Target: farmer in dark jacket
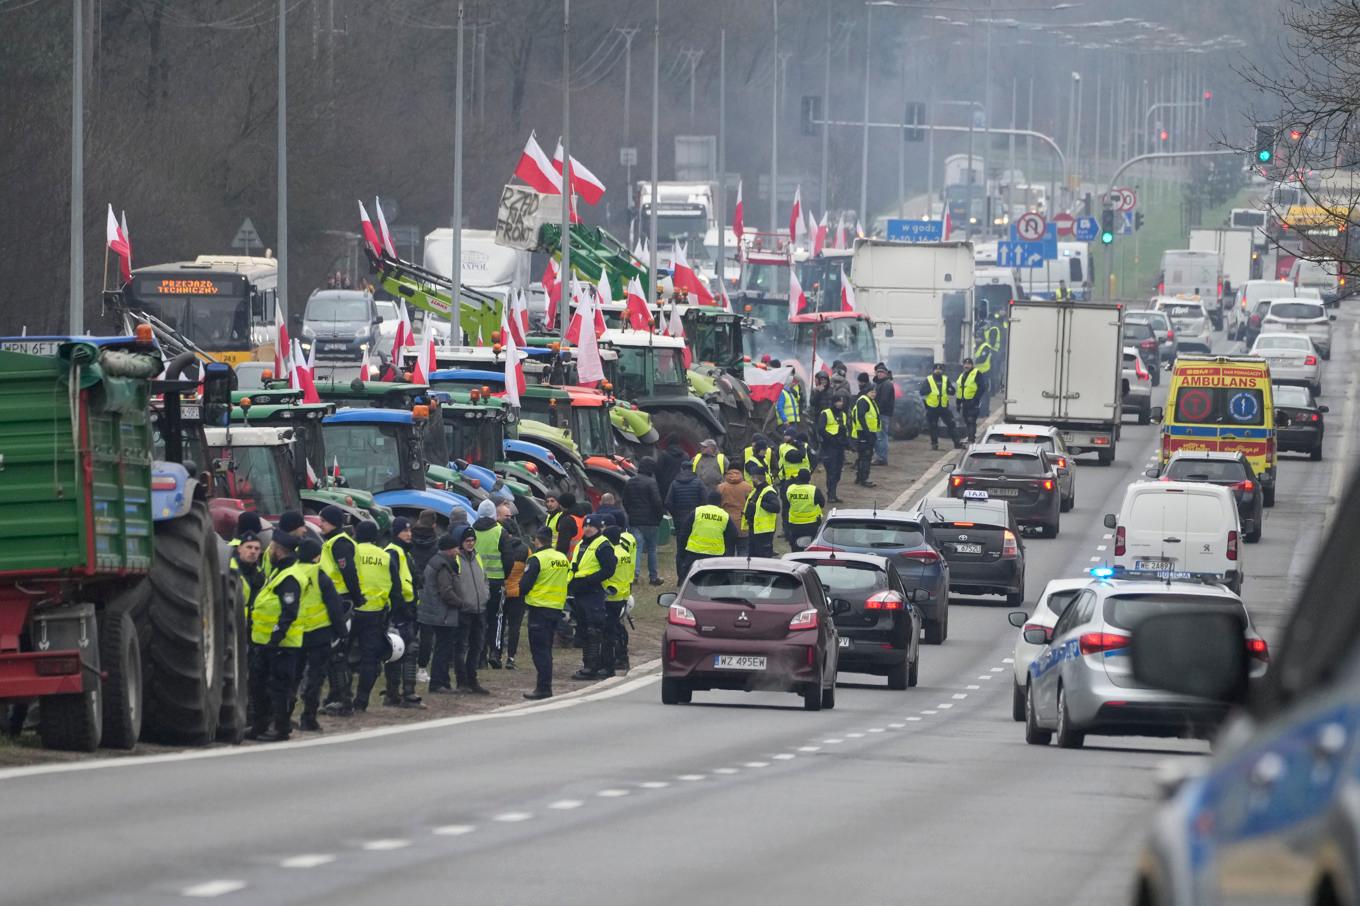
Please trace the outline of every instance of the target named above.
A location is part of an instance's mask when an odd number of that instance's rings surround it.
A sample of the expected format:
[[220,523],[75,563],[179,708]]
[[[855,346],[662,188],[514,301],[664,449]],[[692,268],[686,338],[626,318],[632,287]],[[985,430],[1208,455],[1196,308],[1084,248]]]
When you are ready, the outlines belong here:
[[878,405],[881,427],[876,436],[874,465],[888,465],[889,428],[893,419],[896,395],[892,373],[884,362],[879,362],[875,367],[873,382],[875,390],[875,401]]
[[418,620],[423,627],[428,627],[432,638],[429,691],[433,694],[453,692],[448,670],[453,656],[455,630],[460,620],[460,609],[456,589],[456,559],[459,542],[451,534],[439,537],[437,544],[438,550],[428,561],[422,573],[423,578],[418,609]]
[[666,494],[664,505],[672,517],[677,533],[676,561],[677,573],[683,572],[684,558],[683,554],[687,540],[688,527],[692,521],[694,510],[704,504],[709,491],[687,463],[681,469]]
[[658,528],[665,513],[665,507],[655,478],[656,462],[652,457],[644,457],[639,464],[639,474],[629,479],[622,492],[623,505],[631,532],[637,540],[636,576],[640,578],[644,549],[646,553],[650,584],[654,586],[660,585],[657,557]]

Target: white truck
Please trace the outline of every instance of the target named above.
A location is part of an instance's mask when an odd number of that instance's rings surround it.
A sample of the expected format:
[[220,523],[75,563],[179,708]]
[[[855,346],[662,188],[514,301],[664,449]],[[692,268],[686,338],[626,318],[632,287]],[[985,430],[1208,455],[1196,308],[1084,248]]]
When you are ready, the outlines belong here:
[[1113,462],[1119,435],[1123,392],[1122,369],[1121,307],[1118,303],[1018,301],[1011,306],[1004,408],[1006,422],[1053,425],[1062,432],[1066,445],[1073,454],[1095,452],[1102,466]]
[[[676,239],[687,244],[690,261],[707,256],[703,244],[710,230],[716,230],[715,185],[709,182],[658,182],[657,187],[658,252],[664,250],[669,253],[672,244]],[[649,236],[652,202],[652,185],[648,180],[637,183],[637,236]]]
[[1222,263],[1222,277],[1236,287],[1252,279],[1254,234],[1252,229],[1230,229],[1192,228],[1189,235],[1190,250],[1217,251]]
[[940,361],[952,366],[971,353],[973,336],[974,254],[971,241],[951,241],[928,243],[908,243],[872,239],[856,241],[851,263],[850,278],[857,291],[857,306],[874,320],[880,354],[895,372],[912,375],[928,373],[931,362]]
[[[480,290],[503,300],[515,289],[528,291],[531,280],[531,252],[496,244],[494,230],[463,229],[461,235],[461,278],[463,285]],[[447,277],[452,277],[452,228],[438,228],[426,235],[424,242],[423,267]]]

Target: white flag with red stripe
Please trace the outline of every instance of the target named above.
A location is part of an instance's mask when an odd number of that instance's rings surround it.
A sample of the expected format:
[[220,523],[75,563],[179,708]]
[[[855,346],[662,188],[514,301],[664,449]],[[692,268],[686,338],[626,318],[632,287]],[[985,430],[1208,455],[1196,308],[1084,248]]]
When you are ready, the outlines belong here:
[[517,408],[521,407],[521,396],[526,390],[526,383],[521,360],[525,354],[520,350],[512,323],[513,317],[503,311],[502,324],[502,331],[505,341],[504,379],[508,405]]
[[114,214],[110,203],[107,210],[106,239],[107,247],[116,254],[119,260],[120,274],[124,283],[131,280],[131,247],[128,239]]
[[629,282],[626,294],[626,312],[629,325],[633,330],[644,330],[650,332],[653,328],[652,316],[647,304],[643,289],[639,278],[635,276]]
[[744,224],[744,215],[742,193],[742,183],[739,179],[736,195],[736,200],[732,224],[732,229],[737,240],[739,246],[745,231]]
[[672,267],[673,271],[672,280],[675,287],[686,290],[695,304],[709,306],[714,304],[712,293],[689,265],[683,246],[677,240],[674,245]]
[[[315,404],[321,402],[314,383],[314,358],[304,358],[299,342],[293,340],[293,360],[290,386],[303,392],[302,402],[308,404]],[[315,349],[315,343],[311,349],[314,357]]]
[[948,208],[946,207],[943,218],[942,233],[942,240],[949,240],[952,229],[952,222]]
[[[606,191],[604,184],[598,177],[573,156],[571,160],[571,188],[573,193],[592,206],[597,205]],[[563,168],[563,148],[559,139],[553,160],[553,166],[558,175],[560,184]]]
[[535,190],[543,194],[558,195],[562,194],[562,182],[560,176],[537,141],[535,135],[531,132],[514,171],[514,175]]
[[722,309],[729,313],[734,311],[731,301],[726,288],[726,281],[719,278],[719,297]]
[[583,324],[588,320],[593,322],[599,312],[594,292],[586,292],[582,297],[577,309],[574,324],[577,329],[578,339],[571,341],[577,344],[576,358],[577,366],[577,384],[584,386],[593,386],[604,379],[603,365],[598,343],[598,336],[594,330],[583,329]]
[[841,305],[840,310],[843,312],[854,313],[858,311],[855,291],[845,272],[843,265],[840,269],[841,291]]
[[560,304],[562,289],[560,277],[560,269],[556,261],[550,258],[547,263],[544,274],[541,280],[547,298],[546,323],[549,330],[553,329],[558,322],[558,305]]
[[581,338],[583,318],[590,317],[594,323],[594,334],[597,339],[603,336],[607,328],[602,310],[595,303],[598,290],[587,285],[586,291],[582,292],[580,284],[573,280],[573,291],[574,311],[564,338],[571,345],[579,345],[583,342]]
[[690,368],[692,361],[692,354],[688,345],[681,316],[678,305],[671,303],[669,317],[663,335],[674,337],[681,340],[685,345],[682,350],[683,362],[686,369]]
[[359,376],[359,380],[364,381],[369,381],[372,377],[372,370],[370,362],[370,354],[368,349],[364,349],[360,367]]
[[796,187],[791,211],[789,225],[789,240],[791,246],[796,245],[805,229],[803,222],[801,200],[801,185]]
[[338,459],[338,455],[333,455],[333,461],[331,473],[332,480],[338,483],[341,477],[341,471]]
[[813,357],[813,373],[821,372],[829,374],[831,373],[830,367],[827,364],[818,353],[814,352]]
[[790,282],[788,302],[790,321],[796,315],[806,312],[809,308],[808,300],[804,290],[797,276],[796,268],[790,268],[789,275]]
[[369,249],[376,258],[381,258],[383,251],[381,241],[365,207],[361,200],[358,201],[360,213],[362,235]]
[[837,249],[848,249],[849,243],[846,220],[844,212],[843,211],[838,218],[835,234],[835,239],[833,247]]
[[824,212],[822,219],[814,228],[812,243],[812,257],[819,257],[823,252],[828,231],[828,223],[827,214]]
[[504,318],[505,326],[517,346],[525,346],[529,326],[527,302],[522,289],[516,289],[508,303],[509,309],[508,317]]
[[305,460],[308,489],[313,489],[318,488],[321,484],[321,480],[315,471],[309,459]]
[[375,211],[378,221],[379,236],[382,243],[382,247],[389,256],[394,259],[398,258],[391,236],[379,199],[375,196]]
[[274,376],[278,379],[289,378],[291,369],[291,343],[281,307],[275,304],[275,325],[276,335],[275,339]]

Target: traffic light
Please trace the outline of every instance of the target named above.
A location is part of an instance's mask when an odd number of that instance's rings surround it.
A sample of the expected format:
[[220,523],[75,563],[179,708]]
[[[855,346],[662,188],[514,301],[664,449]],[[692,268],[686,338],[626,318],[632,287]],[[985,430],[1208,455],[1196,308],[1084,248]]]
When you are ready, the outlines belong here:
[[1270,163],[1274,157],[1275,129],[1269,125],[1258,125],[1256,128],[1255,155],[1257,162],[1264,164]]
[[1158,135],[1160,142],[1165,143],[1169,140],[1169,132],[1166,128],[1162,128]]
[[802,134],[811,136],[818,135],[822,118],[822,98],[818,96],[803,96],[801,106],[801,130]]
[[1105,208],[1101,214],[1101,228],[1100,241],[1102,245],[1108,245],[1113,243],[1115,237],[1114,226],[1114,218],[1115,212],[1109,208]]
[[1294,128],[1289,131],[1289,140],[1296,143],[1300,141],[1302,137],[1302,132],[1299,128]]
[[1135,231],[1139,230],[1142,228],[1144,221],[1144,214],[1140,211],[1136,211],[1134,218],[1134,227]]
[[925,125],[926,121],[925,106],[924,102],[908,101],[905,108],[903,136],[905,142],[919,142],[924,140],[926,130],[919,128],[911,128],[915,126]]

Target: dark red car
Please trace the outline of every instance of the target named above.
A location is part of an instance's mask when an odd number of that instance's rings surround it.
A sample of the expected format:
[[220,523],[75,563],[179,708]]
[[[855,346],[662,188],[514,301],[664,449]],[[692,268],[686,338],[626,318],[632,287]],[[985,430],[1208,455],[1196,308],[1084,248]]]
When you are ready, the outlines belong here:
[[658,603],[669,610],[662,646],[663,669],[662,700],[664,704],[690,703],[694,690],[789,691],[802,695],[806,711],[834,707],[839,638],[832,618],[850,606],[844,601],[833,607],[811,565],[772,559],[731,557],[702,560],[693,567],[678,593],[659,594]]

